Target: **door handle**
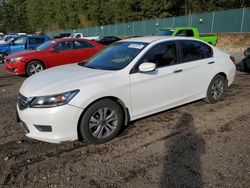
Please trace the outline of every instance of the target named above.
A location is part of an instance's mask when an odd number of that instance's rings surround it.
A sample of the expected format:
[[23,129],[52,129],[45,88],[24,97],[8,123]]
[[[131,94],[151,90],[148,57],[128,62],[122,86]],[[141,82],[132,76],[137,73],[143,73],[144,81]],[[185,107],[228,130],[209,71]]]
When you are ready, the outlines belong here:
[[176,70],[172,73],[178,73],[183,71],[183,69],[178,69],[180,70]]
[[209,64],[214,64],[216,62],[212,61],[210,62],[207,63]]

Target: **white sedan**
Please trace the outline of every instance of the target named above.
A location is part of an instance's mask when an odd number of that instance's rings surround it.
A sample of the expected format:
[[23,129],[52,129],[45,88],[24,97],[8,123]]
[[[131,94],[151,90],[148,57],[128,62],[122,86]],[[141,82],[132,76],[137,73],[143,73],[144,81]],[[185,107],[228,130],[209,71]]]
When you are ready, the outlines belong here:
[[235,76],[235,67],[232,57],[212,46],[199,40],[189,38],[152,36],[150,37],[133,38],[120,41],[105,49],[85,62],[57,67],[44,71],[29,78],[24,82],[20,89],[17,107],[18,118],[27,136],[39,140],[55,143],[83,139],[90,143],[103,143],[115,137],[124,125],[128,125],[129,121],[135,120],[143,117],[200,99],[204,99],[210,103],[215,103],[223,99],[225,89],[232,84]]

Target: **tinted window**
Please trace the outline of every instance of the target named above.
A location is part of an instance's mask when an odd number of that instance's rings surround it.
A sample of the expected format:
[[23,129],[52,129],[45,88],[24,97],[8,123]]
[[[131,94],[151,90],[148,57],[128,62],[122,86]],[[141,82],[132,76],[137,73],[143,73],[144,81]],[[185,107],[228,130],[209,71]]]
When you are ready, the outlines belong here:
[[77,38],[81,38],[81,36],[82,35],[78,34],[74,37]]
[[204,51],[204,47],[203,43],[196,41],[187,40],[185,41],[180,41],[180,44],[182,52],[182,61],[185,62],[199,60],[205,58],[206,58]]
[[201,44],[203,44],[203,48],[206,58],[214,57],[213,56],[213,51],[211,47],[203,43]]
[[165,30],[160,30],[157,35],[160,36],[172,36],[172,34],[176,31],[174,30],[167,29]]
[[193,37],[194,35],[193,30],[186,30],[186,36],[189,37]]
[[167,43],[162,43],[157,45],[152,48],[145,54],[141,60],[140,59],[139,65],[144,62],[151,62],[155,63],[157,67],[162,67],[176,64],[177,63],[176,48],[174,43],[170,42],[165,42]]
[[95,47],[93,45],[87,42],[83,41],[73,41],[73,48],[76,49],[90,48]]
[[193,30],[179,30],[176,35],[179,36],[192,37],[194,36]]
[[63,42],[62,42],[58,44],[53,48],[56,48],[54,49],[58,51],[71,50],[72,48],[72,42],[70,41],[65,41]]
[[44,42],[44,39],[42,38],[29,38],[29,43],[32,44],[40,44]]

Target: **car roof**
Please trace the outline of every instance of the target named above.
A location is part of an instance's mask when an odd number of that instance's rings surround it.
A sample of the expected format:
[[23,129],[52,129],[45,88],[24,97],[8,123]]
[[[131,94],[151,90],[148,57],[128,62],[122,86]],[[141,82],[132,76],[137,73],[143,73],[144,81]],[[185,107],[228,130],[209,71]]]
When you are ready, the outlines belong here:
[[158,40],[166,38],[171,38],[173,37],[165,36],[144,36],[146,37],[142,37],[130,38],[122,40],[122,41],[133,42],[138,42],[151,43]]
[[174,29],[172,30],[181,29],[197,29],[194,27],[163,27],[161,28],[160,29],[160,30],[169,29]]
[[190,37],[183,37],[179,36],[181,37],[175,36],[145,36],[147,37],[142,37],[130,38],[119,41],[120,42],[136,42],[151,43],[157,41],[166,41],[167,38],[169,41],[174,40],[186,40],[199,41],[204,43],[204,41]]

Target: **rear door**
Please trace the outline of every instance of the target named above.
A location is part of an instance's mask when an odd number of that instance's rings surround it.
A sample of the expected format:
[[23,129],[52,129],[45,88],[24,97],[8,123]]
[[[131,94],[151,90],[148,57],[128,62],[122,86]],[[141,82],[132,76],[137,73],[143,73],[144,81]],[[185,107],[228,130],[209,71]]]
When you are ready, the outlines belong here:
[[213,56],[213,51],[211,47],[201,42],[193,40],[181,40],[177,42],[181,53],[181,60],[183,72],[184,82],[183,88],[184,90],[184,94],[186,99],[195,99],[199,98],[205,94],[208,86],[211,80],[212,75],[213,75],[216,70],[215,60]]

